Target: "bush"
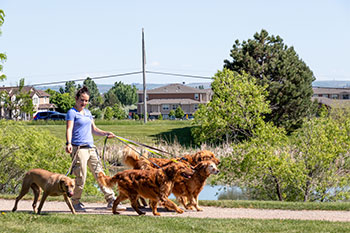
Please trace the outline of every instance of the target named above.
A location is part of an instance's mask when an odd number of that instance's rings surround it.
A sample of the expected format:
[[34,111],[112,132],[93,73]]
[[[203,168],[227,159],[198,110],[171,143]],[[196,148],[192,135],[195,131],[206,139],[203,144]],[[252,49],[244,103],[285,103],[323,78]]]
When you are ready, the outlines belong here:
[[[71,160],[70,156],[65,152],[64,141],[54,136],[45,130],[39,130],[33,127],[17,122],[0,120],[0,127],[0,193],[16,193],[19,191],[22,181],[23,175],[29,170],[35,168],[41,168],[56,173],[65,174],[70,166]],[[93,184],[93,178],[89,177],[84,191],[89,194],[98,192],[96,188]]]

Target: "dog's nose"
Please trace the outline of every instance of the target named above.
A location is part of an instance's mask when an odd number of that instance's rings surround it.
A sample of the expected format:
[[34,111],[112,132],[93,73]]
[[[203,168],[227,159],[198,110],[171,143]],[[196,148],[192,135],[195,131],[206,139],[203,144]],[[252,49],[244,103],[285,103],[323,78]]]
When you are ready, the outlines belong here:
[[71,197],[75,194],[71,191],[68,191],[67,194],[68,197]]

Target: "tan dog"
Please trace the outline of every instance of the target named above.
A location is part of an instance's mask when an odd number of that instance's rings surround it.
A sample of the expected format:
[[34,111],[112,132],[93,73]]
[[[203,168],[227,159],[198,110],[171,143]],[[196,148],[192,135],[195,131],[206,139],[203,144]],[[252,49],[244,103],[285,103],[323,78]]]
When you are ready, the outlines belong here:
[[75,185],[74,180],[64,175],[50,172],[46,170],[40,169],[32,169],[25,174],[22,185],[21,191],[19,195],[16,199],[15,204],[12,211],[16,211],[19,200],[26,194],[27,194],[30,188],[32,188],[34,195],[34,200],[32,205],[34,213],[36,213],[36,204],[38,199],[40,195],[40,188],[44,191],[39,205],[37,213],[40,214],[42,208],[45,201],[48,196],[56,196],[63,195],[66,202],[72,213],[75,214],[75,211],[69,198],[69,197],[73,196],[73,192]]
[[[206,179],[212,174],[218,174],[219,172],[214,161],[208,160],[206,160],[208,161],[203,161],[198,163],[198,164],[194,169],[195,172],[191,178],[175,183],[172,192],[176,197],[183,205],[187,209],[192,209],[194,206],[198,212],[203,210],[198,206],[198,195],[202,190],[206,182]],[[189,203],[186,202],[189,201]]]
[[119,194],[113,205],[112,209],[114,214],[118,214],[116,208],[119,203],[124,200],[129,199],[134,210],[140,215],[146,214],[144,212],[140,211],[138,207],[137,201],[139,197],[142,197],[150,199],[150,205],[154,215],[160,215],[157,211],[157,205],[159,202],[168,209],[172,209],[179,213],[183,213],[184,211],[178,207],[175,203],[168,199],[175,182],[181,182],[181,180],[190,178],[193,173],[191,168],[183,163],[177,163],[171,162],[160,169],[138,170],[126,170],[118,173],[112,177],[106,176],[101,172],[98,176],[98,182],[103,186],[112,187],[118,182],[118,186]]

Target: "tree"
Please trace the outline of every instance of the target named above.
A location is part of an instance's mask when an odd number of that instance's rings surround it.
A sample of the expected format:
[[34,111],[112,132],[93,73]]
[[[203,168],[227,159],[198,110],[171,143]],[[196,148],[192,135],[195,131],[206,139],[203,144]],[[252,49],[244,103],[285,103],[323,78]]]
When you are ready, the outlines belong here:
[[170,110],[169,115],[169,117],[175,117],[175,111],[174,110]]
[[225,69],[216,74],[211,85],[214,93],[211,101],[206,105],[200,105],[198,110],[194,113],[194,124],[198,126],[192,129],[192,133],[196,142],[199,143],[203,142],[220,143],[227,141],[241,140],[249,137],[253,135],[255,129],[264,124],[262,115],[270,112],[269,106],[265,99],[267,93],[262,86],[256,85],[256,78],[250,76],[244,73],[240,74]]
[[107,120],[111,120],[113,117],[113,113],[114,115],[113,110],[111,107],[107,106],[105,109],[104,115],[104,119]]
[[56,105],[57,109],[58,112],[62,112],[65,113],[74,106],[75,102],[75,99],[68,93],[60,93],[50,89],[47,89],[46,92],[50,94],[50,101],[51,103]]
[[278,36],[269,36],[267,31],[263,30],[259,33],[255,33],[254,38],[241,43],[236,40],[230,55],[233,61],[225,60],[224,67],[237,72],[245,72],[257,78],[259,85],[263,86],[267,85],[267,90],[269,94],[267,98],[270,102],[272,112],[266,115],[266,121],[271,121],[277,126],[284,126],[288,133],[301,126],[304,118],[314,113],[316,106],[312,103],[311,98],[313,93],[312,88],[312,82],[316,79],[308,66],[298,56],[293,47],[289,47],[283,43],[283,39]]
[[114,85],[108,92],[113,92],[122,105],[131,105],[136,103],[137,101],[137,90],[135,86],[133,84],[133,86],[126,84],[121,83],[123,82],[116,82]]
[[99,92],[98,88],[96,84],[92,79],[88,77],[84,80],[83,85],[84,85],[88,88],[90,95],[90,100],[89,98],[90,105],[89,103],[89,108],[92,108],[97,107],[101,105],[103,101],[102,102],[102,98]]
[[111,107],[115,105],[116,104],[120,104],[120,102],[118,98],[112,89],[111,89],[106,93],[104,95],[104,101],[103,106],[105,107],[109,106]]
[[33,113],[33,104],[32,99],[30,95],[31,90],[26,91],[24,87],[24,79],[21,79],[17,88],[13,89],[13,93],[11,95],[7,92],[2,92],[0,96],[0,102],[3,102],[3,105],[7,112],[9,112],[9,118],[11,119],[15,119],[17,120],[22,113],[26,114],[31,116]]
[[[3,70],[3,65],[2,67],[1,63],[5,62],[7,58],[6,54],[2,53],[0,53],[0,72]],[[4,18],[5,16],[4,11],[0,9],[0,27],[2,26],[4,22]],[[4,74],[0,73],[0,80],[1,81],[7,78],[6,77]],[[1,31],[0,29],[0,36],[2,32]]]
[[126,113],[120,104],[115,104],[112,109],[113,111],[113,116],[114,118],[119,120],[127,118],[126,117]]
[[175,111],[175,117],[179,119],[182,119],[184,116],[184,112],[180,106],[179,105]]

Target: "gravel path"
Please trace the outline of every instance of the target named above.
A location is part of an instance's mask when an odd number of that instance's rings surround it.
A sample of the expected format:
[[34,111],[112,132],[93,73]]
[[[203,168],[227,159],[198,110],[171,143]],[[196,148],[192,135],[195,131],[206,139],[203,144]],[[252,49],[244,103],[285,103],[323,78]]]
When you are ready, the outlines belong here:
[[[178,214],[173,212],[167,212],[162,208],[158,208],[159,213],[163,216],[170,217],[183,217],[206,218],[233,218],[231,219],[239,218],[262,219],[285,219],[308,220],[318,220],[335,221],[350,222],[350,211],[334,211],[304,210],[300,211],[288,210],[277,210],[257,209],[235,208],[203,207],[203,212],[191,211],[186,211],[182,214]],[[70,211],[65,202],[60,202],[54,201],[52,202],[45,202],[42,211],[44,213],[65,213],[70,214]],[[86,214],[112,214],[110,210],[105,209],[106,204],[100,203],[86,203],[85,206],[87,210]],[[8,212],[12,210],[14,204],[14,200],[10,200],[0,199],[0,212]],[[32,206],[31,208],[32,201],[24,200],[20,200],[17,211],[24,211],[28,212],[32,211]],[[120,212],[121,215],[136,216],[137,214],[131,207],[127,205],[127,210]],[[152,211],[148,208],[142,210],[145,211],[147,216],[153,216]]]

